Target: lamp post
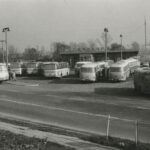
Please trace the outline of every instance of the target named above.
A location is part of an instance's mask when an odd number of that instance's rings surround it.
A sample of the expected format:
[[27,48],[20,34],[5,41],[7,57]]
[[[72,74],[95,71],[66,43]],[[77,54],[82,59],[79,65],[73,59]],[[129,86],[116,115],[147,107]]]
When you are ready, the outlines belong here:
[[6,33],[5,34],[5,38],[6,50],[6,65],[8,69],[8,54],[7,43],[8,45],[7,40],[7,32],[10,31],[9,27],[5,27],[7,28],[3,28],[2,32]]
[[105,38],[105,61],[107,61],[107,42],[108,44],[107,37],[108,29],[106,28],[104,28]]
[[122,59],[122,40],[123,36],[124,35],[120,34],[120,42],[121,48],[120,46],[121,57],[121,61]]
[[0,41],[2,44],[2,50],[3,60],[3,64],[5,62],[4,53],[3,46],[3,42],[4,44],[5,40],[0,40]]

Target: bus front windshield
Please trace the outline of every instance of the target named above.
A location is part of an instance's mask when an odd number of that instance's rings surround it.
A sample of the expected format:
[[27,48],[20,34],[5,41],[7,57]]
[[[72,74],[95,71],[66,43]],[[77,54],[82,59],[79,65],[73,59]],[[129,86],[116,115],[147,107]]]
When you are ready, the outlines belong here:
[[112,72],[121,72],[121,68],[119,67],[111,67],[110,70]]
[[94,68],[81,68],[81,72],[86,73],[93,73],[94,72]]
[[45,64],[43,67],[43,69],[48,70],[55,70],[56,69],[56,65],[54,64]]

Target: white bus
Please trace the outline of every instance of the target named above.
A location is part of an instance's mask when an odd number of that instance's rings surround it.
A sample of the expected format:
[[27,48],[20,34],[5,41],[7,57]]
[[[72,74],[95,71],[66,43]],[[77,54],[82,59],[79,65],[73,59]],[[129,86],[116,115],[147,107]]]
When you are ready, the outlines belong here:
[[127,61],[129,65],[130,73],[130,75],[132,75],[136,69],[140,67],[140,61],[138,59],[134,58],[131,58],[124,60]]
[[110,66],[109,74],[109,78],[110,80],[119,81],[126,81],[127,78],[134,73],[135,70],[139,67],[140,67],[140,63],[138,59],[130,58],[128,59],[119,61],[115,63]]
[[38,70],[40,63],[41,62],[28,62],[26,65],[26,71],[27,75],[37,75],[38,74]]
[[80,71],[80,69],[83,65],[88,64],[93,62],[89,61],[78,61],[80,62],[76,62],[75,67],[75,75],[79,77]]
[[118,62],[111,65],[110,67],[109,74],[109,78],[110,80],[119,81],[124,81],[128,78],[130,74],[130,70],[128,62],[124,60],[122,60]]
[[150,94],[150,68],[148,67],[142,67],[144,68],[139,68],[135,71],[134,76],[134,87],[137,92],[146,93]]
[[70,70],[69,65],[67,62],[47,62],[42,64],[43,75],[46,77],[56,77],[60,78],[61,77],[68,76],[70,74]]
[[4,81],[9,80],[9,74],[6,64],[2,63],[0,63],[0,83],[2,83]]
[[11,63],[10,66],[10,70],[14,72],[15,72],[16,75],[22,75],[22,68],[21,63],[17,62],[13,62],[15,63]]
[[107,62],[103,62],[105,61],[101,62],[97,62],[83,65],[80,70],[80,80],[83,81],[90,81],[94,82],[99,80],[102,76],[102,72],[105,67],[105,66]]

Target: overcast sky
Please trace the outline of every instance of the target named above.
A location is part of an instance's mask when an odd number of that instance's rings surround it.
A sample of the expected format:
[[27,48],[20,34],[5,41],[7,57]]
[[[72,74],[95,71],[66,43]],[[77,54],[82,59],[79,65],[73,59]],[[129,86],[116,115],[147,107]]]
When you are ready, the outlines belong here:
[[[119,34],[123,34],[123,42],[125,45],[130,44],[134,41],[136,41],[143,45],[144,41],[144,19],[146,16],[147,22],[147,35],[148,41],[150,36],[150,0],[0,0],[0,28],[6,27],[10,27],[10,31],[8,34],[8,43],[13,45],[18,48],[18,50],[22,51],[28,46],[32,47],[43,46],[47,49],[50,49],[50,44],[55,41],[63,41],[68,43],[73,41],[76,42],[82,42],[86,41],[90,39],[94,40],[98,38],[100,39],[103,31],[106,26],[113,40],[112,42],[120,42]],[[4,37],[3,33],[0,34],[0,39],[3,39]]]

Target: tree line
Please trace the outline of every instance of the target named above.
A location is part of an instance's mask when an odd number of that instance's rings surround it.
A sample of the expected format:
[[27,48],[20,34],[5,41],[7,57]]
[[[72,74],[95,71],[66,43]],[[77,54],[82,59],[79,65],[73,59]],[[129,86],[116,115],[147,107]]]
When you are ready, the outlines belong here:
[[[23,52],[18,51],[16,47],[15,49],[15,46],[11,45],[8,47],[8,56],[9,62],[14,62],[23,60],[28,61],[32,60],[39,61],[61,61],[61,58],[60,53],[67,50],[71,51],[84,50],[89,49],[93,51],[98,49],[100,50],[104,50],[104,44],[101,44],[104,42],[102,42],[97,39],[95,41],[93,40],[89,40],[86,42],[71,42],[68,44],[64,42],[56,42],[52,43],[52,49],[48,51],[49,50],[44,50],[46,49],[42,46],[40,49],[37,47],[31,47],[25,48]],[[119,50],[121,47],[121,45],[117,43],[112,43],[108,45],[108,50]],[[1,62],[5,61],[6,55],[5,48],[4,51],[0,47],[0,62]],[[130,46],[130,49],[135,50],[139,50],[140,48],[139,44],[137,42],[133,42]],[[122,46],[122,49],[129,49],[124,46]]]

